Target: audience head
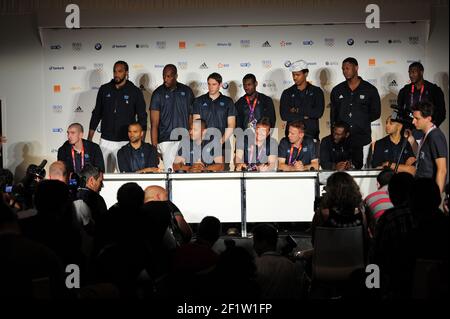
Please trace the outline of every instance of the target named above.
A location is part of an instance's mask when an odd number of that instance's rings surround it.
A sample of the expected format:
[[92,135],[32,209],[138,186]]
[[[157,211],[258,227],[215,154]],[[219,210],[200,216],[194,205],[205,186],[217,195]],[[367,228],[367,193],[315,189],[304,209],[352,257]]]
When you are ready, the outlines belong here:
[[50,165],[49,170],[49,179],[52,180],[58,180],[62,182],[67,184],[67,172],[65,163],[62,161],[55,161]]
[[253,244],[255,252],[259,255],[265,252],[270,251],[276,251],[278,239],[278,233],[277,229],[273,226],[269,224],[260,224],[255,226],[253,230]]
[[218,240],[221,234],[221,223],[219,219],[213,216],[207,216],[202,219],[202,220],[199,226],[198,231],[198,239],[204,240],[205,241],[211,244],[211,247]]
[[123,208],[138,209],[144,202],[144,192],[142,188],[138,184],[134,182],[124,183],[118,190],[117,195],[117,200],[120,207]]
[[162,187],[154,185],[150,186],[148,186],[145,190],[145,194],[144,203],[147,203],[151,201],[167,201],[168,199],[168,192]]
[[391,179],[395,174],[395,173],[392,169],[388,168],[385,168],[378,174],[377,179],[378,188],[382,188],[384,186],[388,185]]
[[81,170],[80,174],[80,178],[84,181],[85,187],[97,193],[99,193],[101,189],[103,186],[103,172],[98,168],[92,165],[88,164]]
[[327,179],[326,188],[326,192],[323,198],[322,204],[322,208],[334,209],[337,213],[354,215],[355,208],[357,208],[361,205],[362,197],[359,187],[354,180],[352,176],[345,172],[335,172]]
[[389,182],[388,187],[389,196],[394,207],[400,206],[408,204],[409,196],[412,186],[414,182],[414,177],[410,174],[405,172],[401,172],[393,175]]

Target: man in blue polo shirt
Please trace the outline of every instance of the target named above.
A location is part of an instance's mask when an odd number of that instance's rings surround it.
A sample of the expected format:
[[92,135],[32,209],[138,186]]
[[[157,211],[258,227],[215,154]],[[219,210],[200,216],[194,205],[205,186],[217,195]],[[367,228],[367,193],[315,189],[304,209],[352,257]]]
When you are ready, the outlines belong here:
[[217,73],[213,73],[208,76],[208,93],[207,93],[196,98],[193,105],[193,119],[204,119],[210,133],[212,128],[217,129],[222,137],[214,136],[214,143],[218,145],[222,145],[223,150],[231,150],[229,139],[233,132],[233,131],[236,126],[236,110],[232,99],[224,95],[219,91],[222,83],[222,76]]
[[[399,162],[397,169],[398,172],[407,172],[413,175],[415,174],[415,168],[413,165],[415,161],[415,157],[411,145],[402,134],[403,125],[401,123],[393,121],[390,115],[386,120],[385,130],[388,135],[381,139],[376,141],[372,159],[372,167],[381,169],[386,167],[394,170],[396,166],[397,162]],[[403,147],[404,148],[402,154],[399,154]]]
[[282,171],[299,171],[318,170],[319,164],[315,148],[315,144],[312,138],[305,135],[305,127],[303,122],[299,121],[295,121],[289,124],[289,132],[288,137],[283,138],[280,142],[278,150],[278,168]]
[[133,123],[129,125],[128,131],[129,143],[122,147],[118,152],[118,163],[120,172],[125,173],[133,172],[140,173],[146,173],[159,172],[158,164],[159,164],[156,147],[148,143],[143,142],[143,129],[139,123]]
[[221,147],[219,146],[218,150],[214,148],[213,143],[205,140],[206,130],[207,130],[206,121],[201,119],[195,119],[191,125],[190,132],[190,137],[189,141],[182,140],[179,147],[178,154],[175,159],[173,167],[175,171],[187,171],[191,172],[214,171],[223,171],[224,167],[224,162],[223,155],[214,155],[221,153]]
[[245,93],[235,104],[237,115],[236,122],[238,127],[245,131],[248,128],[256,129],[256,123],[264,117],[269,119],[271,128],[275,127],[276,119],[274,105],[272,99],[268,96],[257,91],[256,90],[258,83],[254,74],[246,74],[243,79],[243,86]]
[[322,89],[307,82],[307,78],[309,71],[307,62],[303,60],[300,60],[293,63],[289,68],[292,73],[293,82],[295,84],[283,91],[280,101],[280,113],[282,120],[287,122],[285,133],[287,138],[289,124],[294,121],[302,121],[305,125],[305,134],[311,137],[317,141],[319,138],[319,120],[322,116],[324,111],[324,95]]
[[270,119],[264,117],[257,122],[255,133],[248,138],[238,138],[236,145],[236,155],[235,170],[240,171],[244,170],[251,171],[275,171],[277,166],[278,158],[278,144],[276,140],[270,136],[271,123]]
[[366,166],[372,139],[371,134],[371,123],[379,118],[381,113],[381,106],[380,97],[377,88],[368,82],[362,79],[358,74],[359,67],[356,59],[352,57],[347,57],[342,63],[342,71],[346,80],[340,83],[333,88],[330,95],[330,124],[332,125],[338,121],[346,122],[350,127],[352,154],[352,163],[357,170]]
[[[192,110],[192,105],[194,98],[191,88],[181,83],[177,82],[178,75],[176,66],[172,64],[167,64],[163,70],[163,79],[164,83],[157,88],[153,93],[150,104],[151,137],[151,141],[154,146],[158,145],[158,150],[162,155],[165,171],[171,168],[176,155],[179,143],[179,137],[174,130],[179,129],[189,130],[189,120]],[[173,130],[174,134],[171,136]]]

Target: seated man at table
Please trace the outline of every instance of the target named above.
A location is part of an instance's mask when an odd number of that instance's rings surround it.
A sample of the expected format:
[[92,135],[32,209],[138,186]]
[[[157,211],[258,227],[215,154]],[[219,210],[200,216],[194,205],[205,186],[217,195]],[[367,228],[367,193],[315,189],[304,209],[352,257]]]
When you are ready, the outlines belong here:
[[[415,175],[415,157],[411,145],[406,140],[402,133],[403,131],[403,125],[400,123],[392,120],[390,115],[386,120],[385,130],[388,135],[381,139],[375,142],[374,150],[372,160],[372,167],[381,169],[386,167],[394,170],[397,162],[400,157],[399,165],[397,171],[400,172],[405,172]],[[400,155],[400,151],[404,145],[403,153]]]
[[347,123],[342,121],[334,122],[332,133],[324,138],[322,140],[320,144],[320,165],[323,170],[336,170],[340,171],[352,169],[351,156],[350,129]]
[[278,145],[276,140],[270,136],[271,121],[267,118],[261,118],[256,124],[256,132],[247,138],[243,136],[237,139],[236,148],[236,171],[248,170],[249,171],[259,171],[264,172],[276,170],[278,153]]
[[178,155],[175,159],[173,166],[174,171],[199,172],[203,172],[210,171],[215,172],[224,170],[224,160],[223,153],[216,157],[215,153],[221,153],[221,148],[214,148],[212,143],[205,140],[206,131],[207,131],[206,121],[202,119],[197,119],[190,125],[190,129],[189,131],[190,137],[189,141],[182,141],[178,151]]
[[305,127],[303,122],[299,121],[295,121],[290,124],[287,139],[286,137],[281,140],[278,149],[278,163],[280,171],[301,171],[318,170],[319,164],[315,148],[315,144],[312,138],[305,136]]
[[128,125],[128,137],[130,142],[119,149],[117,154],[119,171],[123,173],[135,172],[138,173],[147,173],[158,172],[160,171],[158,167],[159,161],[156,148],[152,145],[143,141],[144,132],[141,125],[138,122]]

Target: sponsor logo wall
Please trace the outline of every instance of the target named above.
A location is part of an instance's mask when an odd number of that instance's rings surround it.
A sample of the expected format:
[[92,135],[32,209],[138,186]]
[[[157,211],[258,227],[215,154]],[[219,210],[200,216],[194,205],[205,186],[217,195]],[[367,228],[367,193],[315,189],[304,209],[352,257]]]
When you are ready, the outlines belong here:
[[[282,122],[279,116],[279,102],[282,91],[293,84],[287,61],[293,62],[300,59],[307,61],[310,69],[308,80],[324,89],[326,109],[320,122],[322,138],[329,133],[329,96],[333,86],[343,81],[341,63],[344,58],[351,56],[359,61],[359,75],[377,87],[382,101],[382,118],[372,125],[374,140],[384,136],[384,121],[391,111],[390,107],[398,92],[409,80],[407,71],[408,65],[414,61],[425,60],[425,23],[382,25],[380,29],[366,29],[364,25],[333,25],[246,27],[167,29],[81,29],[74,33],[69,30],[44,30],[46,42],[44,51],[45,101],[46,105],[45,124],[47,128],[45,145],[49,159],[57,156],[53,153],[66,139],[65,132],[68,124],[79,121],[88,132],[91,113],[94,107],[98,90],[101,85],[111,80],[113,64],[118,60],[126,60],[130,67],[130,80],[143,91],[144,97],[148,106],[153,91],[162,83],[162,69],[166,63],[173,63],[178,67],[179,81],[190,86],[197,97],[207,91],[206,77],[213,72],[220,72],[224,81],[222,92],[236,101],[244,92],[241,84],[242,78],[247,72],[255,74],[259,83],[258,90],[272,97],[276,106],[278,127],[282,129]],[[99,133],[94,140],[99,141]]]

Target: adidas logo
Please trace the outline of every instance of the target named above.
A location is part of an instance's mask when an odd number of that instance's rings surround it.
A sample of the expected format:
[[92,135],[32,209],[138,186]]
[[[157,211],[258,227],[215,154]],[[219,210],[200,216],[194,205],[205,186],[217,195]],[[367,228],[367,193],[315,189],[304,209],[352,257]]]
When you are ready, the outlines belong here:
[[206,63],[205,62],[201,64],[199,68],[202,69],[208,69],[208,67]]
[[343,99],[344,98],[342,94],[341,96],[340,94],[339,99]]
[[398,86],[396,81],[394,80],[392,80],[389,85],[390,86]]
[[83,110],[81,107],[82,106],[78,106],[75,110],[74,112],[80,113],[84,111]]
[[270,43],[267,41],[265,41],[262,45],[262,47],[271,47]]

